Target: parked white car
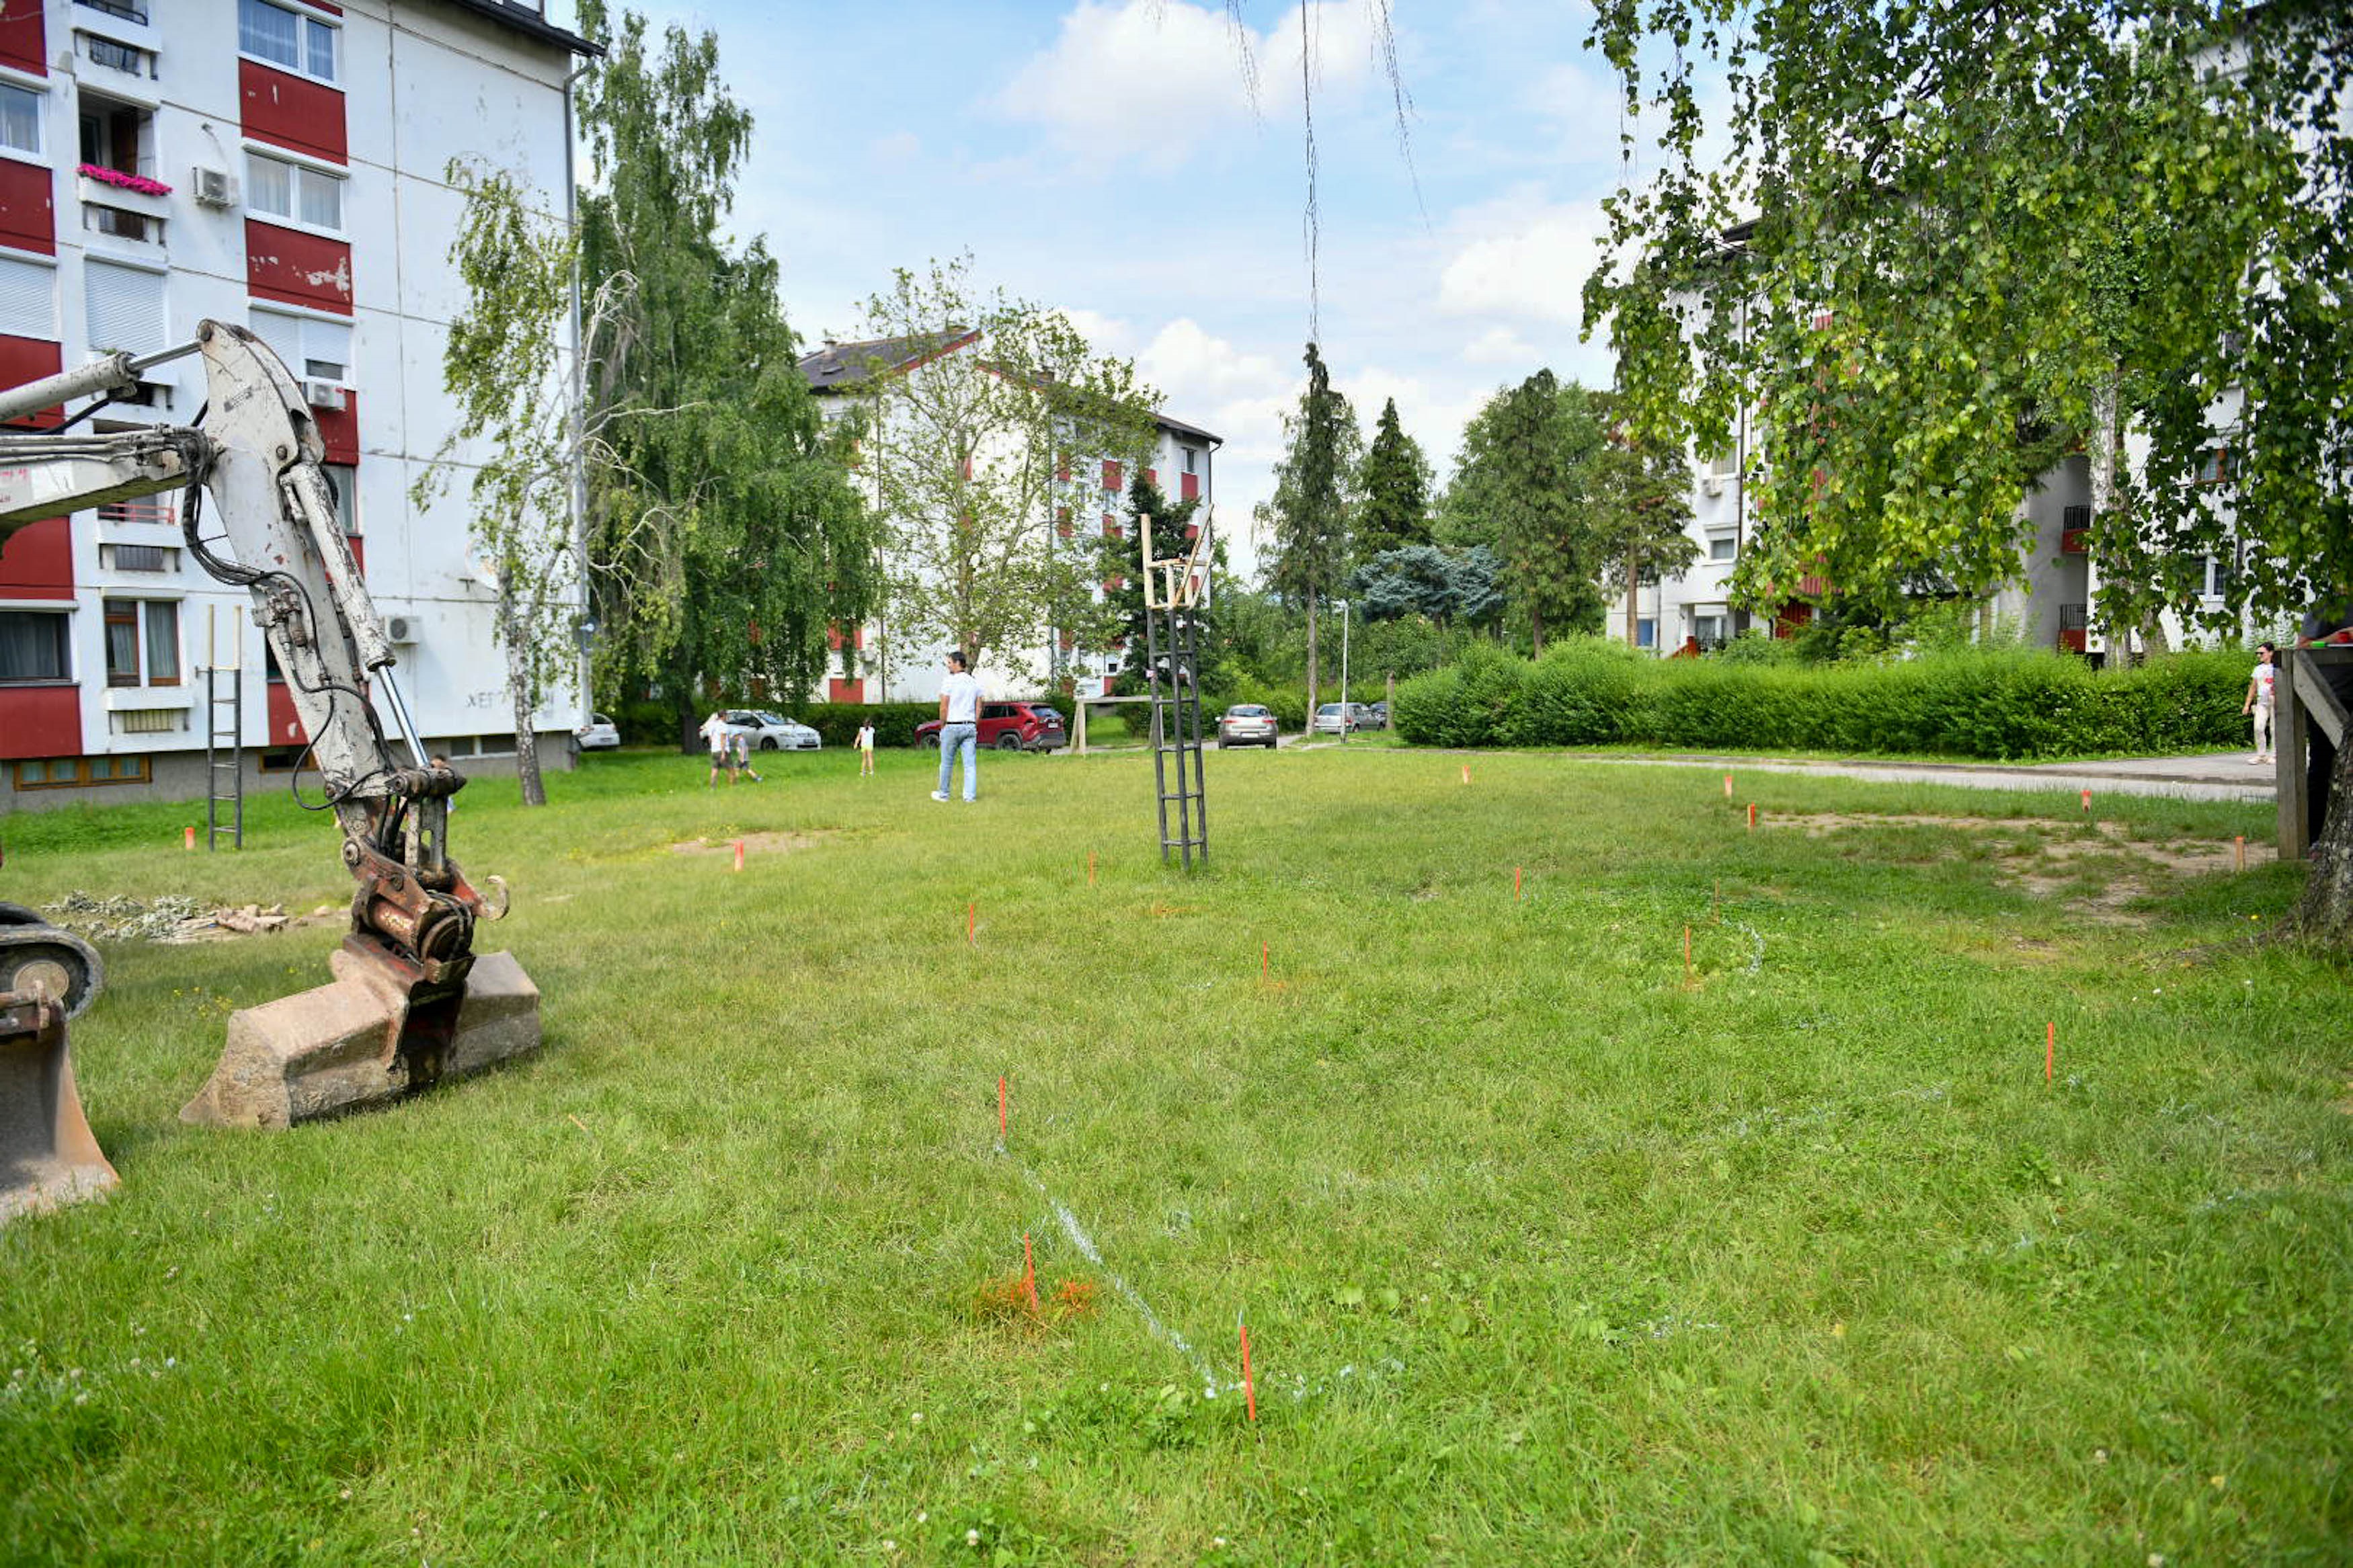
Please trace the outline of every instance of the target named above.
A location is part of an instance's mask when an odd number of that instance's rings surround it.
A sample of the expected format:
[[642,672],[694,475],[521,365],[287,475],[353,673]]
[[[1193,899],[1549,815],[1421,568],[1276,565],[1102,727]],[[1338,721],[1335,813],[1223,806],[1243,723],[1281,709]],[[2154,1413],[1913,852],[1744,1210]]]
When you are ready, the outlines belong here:
[[725,710],[722,715],[730,734],[744,734],[753,751],[821,750],[821,738],[815,729],[765,710]]
[[589,722],[575,729],[576,744],[583,750],[618,749],[620,741],[616,724],[607,716],[600,713],[592,713]]

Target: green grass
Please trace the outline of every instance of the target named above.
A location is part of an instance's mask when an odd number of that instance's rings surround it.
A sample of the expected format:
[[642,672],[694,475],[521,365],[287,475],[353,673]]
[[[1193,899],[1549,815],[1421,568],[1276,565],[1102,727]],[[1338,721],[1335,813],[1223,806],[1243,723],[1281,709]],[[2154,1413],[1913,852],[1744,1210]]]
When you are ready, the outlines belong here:
[[[206,946],[111,948],[111,991],[74,1029],[83,1098],[124,1182],[114,1199],[0,1229],[0,1561],[31,1563],[2087,1563],[2344,1562],[2353,1532],[2353,1243],[2342,971],[2242,940],[2291,903],[2300,872],[2142,877],[2150,895],[2108,924],[2012,885],[2007,848],[2094,847],[2045,868],[2089,894],[2136,863],[2071,820],[2074,798],[1751,774],[1728,803],[1713,770],[1624,769],[1532,753],[1459,757],[1357,746],[1208,758],[1217,869],[1188,879],[1160,868],[1143,758],[985,758],[981,804],[937,805],[913,755],[778,757],[766,785],[706,791],[694,758],[598,758],[530,814],[496,781],[468,791],[454,836],[470,871],[510,878],[516,912],[482,944],[512,947],[544,991],[545,1048],[535,1059],[385,1110],[265,1137],[183,1128],[174,1115],[211,1068],[226,1011],[324,980],[330,929]],[[316,905],[344,895],[329,825],[269,803],[243,855],[181,854],[181,806],[10,819],[5,896],[38,904],[71,888]],[[2102,813],[2147,839],[2262,840],[2267,807],[2105,798]],[[979,1296],[1019,1269],[1027,1234],[1041,1280],[1093,1283],[1095,1310],[1050,1325],[989,1315]],[[1997,833],[1883,825],[1807,837],[1775,816],[1831,810],[2015,817]],[[823,836],[747,866],[670,847],[765,831]],[[1234,1390],[1240,1312],[1250,1324],[1259,1422]],[[997,1075],[1012,1080],[1010,1152],[996,1152]],[[1210,1371],[1155,1335],[1114,1274]],[[2042,1079],[2044,1022],[2058,1024],[2058,1082]],[[1101,1249],[1081,1257],[1058,1202]]]

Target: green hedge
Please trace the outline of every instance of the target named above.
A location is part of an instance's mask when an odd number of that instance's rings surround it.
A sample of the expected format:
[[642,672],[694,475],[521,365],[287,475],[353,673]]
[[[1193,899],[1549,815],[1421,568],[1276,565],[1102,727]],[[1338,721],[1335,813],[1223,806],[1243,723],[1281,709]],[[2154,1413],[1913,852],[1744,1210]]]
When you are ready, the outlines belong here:
[[1597,639],[1557,645],[1534,663],[1491,646],[1472,647],[1458,663],[1400,684],[1394,718],[1400,737],[1416,743],[1449,746],[1648,744],[1696,748],[1936,754],[2008,760],[2109,752],[2160,752],[2232,746],[2244,741],[2240,709],[2253,657],[2236,651],[2176,654],[2118,673],[2098,672],[2068,655],[2017,651],[1953,653],[1881,664],[1817,665],[1655,659]]
[[860,726],[871,719],[875,727],[877,747],[909,747],[914,744],[914,727],[939,715],[936,701],[869,704],[828,703],[805,705],[799,720],[818,731],[826,747],[846,747],[851,745]]

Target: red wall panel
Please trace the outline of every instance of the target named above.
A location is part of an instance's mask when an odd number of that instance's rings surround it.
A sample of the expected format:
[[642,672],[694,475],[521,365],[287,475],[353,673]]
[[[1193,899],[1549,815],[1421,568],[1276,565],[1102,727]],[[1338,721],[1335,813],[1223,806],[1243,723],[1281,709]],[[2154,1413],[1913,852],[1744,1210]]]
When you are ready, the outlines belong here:
[[[58,374],[61,368],[61,351],[59,343],[45,340],[0,336],[0,386],[14,386]],[[8,422],[14,425],[47,429],[63,422],[63,405],[54,405],[25,419]]]
[[348,242],[248,218],[246,226],[249,292],[257,298],[316,308],[345,315],[352,314],[351,247]]
[[281,681],[266,681],[266,705],[268,727],[267,745],[273,747],[303,744],[307,739],[307,734],[297,715],[288,687]]
[[0,159],[0,245],[45,255],[56,254],[53,175],[49,168],[12,159]]
[[1102,489],[1116,491],[1123,489],[1123,465],[1115,460],[1104,459],[1102,464]]
[[359,440],[357,431],[357,392],[345,390],[343,409],[312,407],[311,411],[325,453],[324,460],[328,463],[356,466],[359,461]]
[[1187,473],[1180,476],[1180,500],[1193,500],[1198,499],[1200,491],[1199,476],[1195,473]]
[[59,686],[0,688],[0,759],[17,760],[79,756],[82,752],[79,687]]
[[348,158],[344,96],[341,90],[246,58],[238,61],[242,129],[246,134],[334,163],[346,163]]
[[34,76],[47,76],[43,6],[36,0],[11,0],[0,5],[0,61]]
[[866,700],[864,690],[865,683],[863,678],[849,679],[835,677],[828,679],[828,701],[862,704]]
[[64,517],[34,522],[11,535],[0,558],[0,598],[70,600],[74,593],[69,521]]

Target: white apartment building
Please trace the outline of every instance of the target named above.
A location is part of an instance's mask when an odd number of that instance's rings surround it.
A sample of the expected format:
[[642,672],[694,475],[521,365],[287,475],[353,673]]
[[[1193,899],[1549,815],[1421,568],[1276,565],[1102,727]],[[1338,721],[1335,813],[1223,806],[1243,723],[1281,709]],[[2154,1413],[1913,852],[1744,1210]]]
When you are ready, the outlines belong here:
[[[462,472],[424,510],[408,494],[457,422],[441,378],[447,324],[465,304],[448,254],[463,205],[442,178],[452,157],[504,167],[564,211],[571,196],[569,79],[576,59],[596,51],[527,0],[10,0],[0,12],[0,384],[16,384],[120,348],[143,352],[186,341],[206,317],[250,325],[309,388],[355,553],[401,657],[396,674],[425,737],[467,772],[497,771],[513,751],[512,709],[492,631],[490,591],[469,559],[469,481]],[[31,808],[101,796],[203,795],[207,665],[241,665],[248,769],[280,783],[301,763],[306,739],[252,625],[247,592],[216,583],[185,556],[174,493],[33,524],[0,553],[0,807]],[[137,401],[105,407],[92,426],[192,421],[204,396],[202,363],[187,358],[157,369]],[[562,766],[586,700],[575,691],[541,708],[542,759]]]
[[[831,637],[835,648],[826,684],[826,700],[843,702],[930,701],[937,697],[949,644],[894,637],[887,620],[878,619]],[[950,338],[888,339],[826,343],[799,362],[827,418],[846,417],[856,402],[851,393],[870,374],[911,374],[944,354],[979,352],[977,332]],[[1044,693],[1062,673],[1072,679],[1080,696],[1108,695],[1124,658],[1136,649],[1081,649],[1059,633],[1049,642],[1019,650],[984,650],[978,673],[990,697],[1015,700]],[[1142,472],[1173,501],[1200,500],[1197,519],[1208,519],[1213,503],[1214,456],[1224,438],[1200,427],[1162,414],[1151,462]],[[1086,532],[1125,537],[1128,475],[1120,460],[1096,458],[1067,485],[1070,500],[1053,522],[1057,547],[1083,545]],[[1175,552],[1178,542],[1155,538],[1155,548],[1164,554]],[[1097,586],[1097,597],[1124,579]],[[1187,536],[1198,535],[1198,521]]]

